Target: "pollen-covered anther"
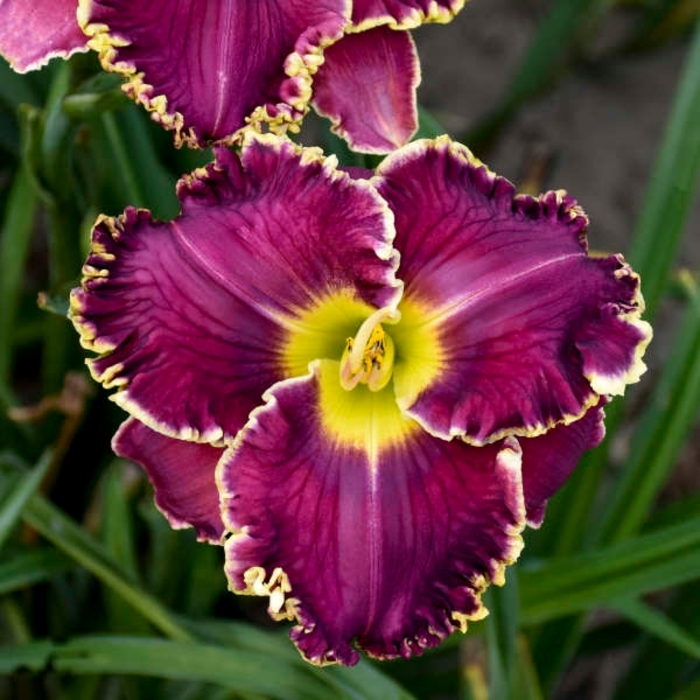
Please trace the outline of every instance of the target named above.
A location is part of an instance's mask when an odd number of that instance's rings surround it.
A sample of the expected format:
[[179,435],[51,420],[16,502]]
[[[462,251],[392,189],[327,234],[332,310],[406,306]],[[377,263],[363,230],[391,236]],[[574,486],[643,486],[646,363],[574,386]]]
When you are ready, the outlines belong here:
[[[247,588],[245,592],[258,596],[269,596],[269,611],[272,616],[281,619],[291,619],[290,611],[286,609],[285,603],[288,602],[287,595],[292,589],[287,576],[281,567],[275,567],[267,582],[265,569],[261,567],[252,567],[244,573],[244,578]],[[290,598],[289,602],[293,604],[294,600]]]
[[381,322],[396,323],[400,318],[400,314],[395,308],[386,308],[378,310],[363,322],[355,338],[348,338],[340,363],[340,382],[342,387],[348,391],[354,389],[359,383],[366,384],[371,391],[379,391],[385,387],[391,379],[394,364],[395,350],[393,339],[383,330]]

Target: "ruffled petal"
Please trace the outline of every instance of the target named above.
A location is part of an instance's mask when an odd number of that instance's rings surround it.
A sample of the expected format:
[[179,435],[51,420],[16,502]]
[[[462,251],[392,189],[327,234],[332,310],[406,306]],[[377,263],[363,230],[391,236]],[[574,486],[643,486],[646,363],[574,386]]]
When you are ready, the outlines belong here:
[[354,646],[378,658],[408,657],[436,644],[456,629],[465,629],[468,621],[481,619],[486,613],[480,596],[489,583],[503,584],[505,566],[516,559],[522,546],[520,533],[525,524],[519,448],[516,440],[481,448],[437,440],[400,415],[390,391],[371,392],[360,387],[348,392],[339,387],[337,362],[315,363],[315,376],[284,381],[267,394],[268,405],[255,411],[233,447],[222,459],[217,472],[224,521],[233,534],[226,542],[226,570],[232,589],[239,593],[269,596],[269,611],[274,618],[298,621],[290,635],[306,659],[314,663],[355,663],[359,656]]
[[319,113],[331,119],[334,131],[347,140],[354,150],[373,153],[387,153],[406,143],[417,129],[416,89],[420,81],[420,69],[415,46],[408,32],[397,32],[382,26],[357,34],[349,34],[325,50],[325,60],[314,80],[314,106]]
[[[399,274],[406,284],[405,301],[417,310],[411,323],[403,323],[396,342],[406,348],[407,362],[394,373],[399,405],[433,434],[446,438],[458,435],[478,445],[512,434],[533,437],[555,425],[575,421],[605,393],[623,393],[626,384],[637,380],[645,368],[641,358],[651,336],[651,328],[639,318],[644,308],[638,277],[620,257],[589,258],[585,240],[587,219],[573,198],[558,190],[537,197],[516,196],[512,184],[488,171],[467,149],[444,138],[412,144],[391,155],[380,167],[375,183],[396,216],[396,246],[402,256]],[[426,362],[423,348],[411,339],[425,337],[429,328],[435,337],[429,359],[434,369],[429,386],[417,386],[413,377]]]
[[[113,399],[151,428],[180,439],[216,443],[231,437],[241,428],[267,388],[290,373],[284,352],[291,327],[297,327],[299,315],[324,297],[342,292],[358,305],[384,306],[401,293],[396,280],[390,211],[367,182],[353,181],[312,149],[301,149],[274,137],[249,135],[240,158],[221,148],[215,163],[182,179],[177,187],[183,213],[170,223],[154,222],[148,212],[129,209],[118,219],[99,218],[94,229],[91,254],[84,268],[83,289],[73,290],[71,315],[84,347],[101,354],[88,362],[94,377],[108,388],[119,387]],[[297,372],[307,373],[305,364]]]
[[1,0],[0,5],[0,55],[7,59],[14,70],[22,73],[40,68],[54,57],[66,58],[78,51],[87,51],[87,39],[78,25],[76,14],[78,0]]
[[410,29],[427,22],[448,23],[465,5],[466,0],[353,0],[352,21],[356,27],[361,28],[383,24],[387,24],[394,29]]
[[196,147],[211,142],[234,142],[249,116],[255,122],[268,122],[279,129],[303,116],[311,96],[310,84],[313,74],[322,60],[323,47],[341,37],[349,12],[349,0],[324,0],[320,2],[306,2],[298,0],[274,0],[270,2],[212,2],[208,0],[154,0],[148,3],[132,1],[83,0],[79,19],[85,32],[91,37],[90,46],[99,52],[103,66],[129,78],[124,91],[152,112],[153,118],[175,133],[176,143]]
[[135,462],[144,468],[154,488],[156,505],[174,529],[193,527],[199,540],[214,543],[221,543],[225,531],[220,513],[219,496],[215,479],[216,464],[224,452],[223,448],[179,440],[156,433],[134,418],[130,418],[123,423],[113,439],[112,447],[118,455]]
[[583,453],[598,446],[605,436],[604,409],[607,399],[602,398],[597,406],[593,407],[579,420],[569,425],[558,425],[544,434],[534,438],[521,438],[523,483],[528,524],[532,527],[539,527],[543,521],[547,502],[564,484],[575,468]]

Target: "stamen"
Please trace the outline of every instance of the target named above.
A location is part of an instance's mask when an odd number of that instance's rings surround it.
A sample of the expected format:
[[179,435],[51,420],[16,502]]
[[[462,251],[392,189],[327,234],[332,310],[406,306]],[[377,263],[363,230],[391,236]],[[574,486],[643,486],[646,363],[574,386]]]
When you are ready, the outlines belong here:
[[400,318],[400,311],[390,307],[377,310],[364,321],[354,339],[349,337],[341,359],[340,374],[340,382],[344,389],[351,390],[361,383],[365,383],[371,391],[379,391],[387,385],[392,375],[395,352],[393,340],[385,332],[381,325],[382,322],[396,323]]

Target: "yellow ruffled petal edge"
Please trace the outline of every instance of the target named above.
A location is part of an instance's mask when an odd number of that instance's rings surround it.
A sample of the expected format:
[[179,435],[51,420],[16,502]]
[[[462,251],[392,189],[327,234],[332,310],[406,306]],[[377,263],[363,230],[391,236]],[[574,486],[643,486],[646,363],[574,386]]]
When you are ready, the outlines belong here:
[[431,1],[426,11],[421,11],[418,7],[408,11],[405,17],[399,21],[389,15],[378,18],[369,19],[349,25],[346,29],[346,33],[356,33],[379,26],[385,25],[395,30],[410,30],[427,23],[448,24],[466,5],[467,0],[453,0],[451,8],[444,7],[434,0]]

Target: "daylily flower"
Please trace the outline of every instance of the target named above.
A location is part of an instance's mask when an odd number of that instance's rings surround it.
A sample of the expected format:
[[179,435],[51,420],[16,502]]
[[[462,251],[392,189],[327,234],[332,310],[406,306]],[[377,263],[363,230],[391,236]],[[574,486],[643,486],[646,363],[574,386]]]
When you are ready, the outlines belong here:
[[66,56],[87,46],[98,51],[103,68],[126,76],[125,92],[148,109],[155,120],[174,132],[176,144],[196,147],[211,143],[235,143],[247,121],[277,130],[296,130],[312,99],[318,112],[330,118],[336,131],[360,151],[385,153],[406,142],[417,129],[416,89],[421,77],[415,47],[408,30],[427,22],[449,22],[462,7],[466,0],[346,0],[253,2],[238,0],[79,0],[5,0],[0,3],[0,50],[19,71],[38,67],[54,55]]
[[643,372],[642,353],[652,334],[643,320],[638,277],[619,256],[592,258],[586,254],[586,217],[575,201],[561,190],[533,197],[515,195],[514,187],[446,137],[412,143],[389,156],[369,179],[351,177],[315,149],[303,149],[277,137],[248,132],[240,156],[218,148],[216,162],[179,181],[182,213],[170,223],[153,221],[148,211],[127,209],[122,217],[98,219],[81,289],[73,291],[71,314],[84,347],[100,354],[88,363],[95,380],[117,389],[112,398],[131,414],[114,438],[115,451],[143,465],[155,487],[156,502],[174,527],[194,526],[199,539],[225,543],[226,572],[234,592],[269,596],[270,614],[298,622],[290,634],[304,656],[314,663],[358,661],[357,647],[380,659],[415,654],[486,614],[480,595],[490,583],[503,584],[505,567],[520,555],[524,525],[540,525],[547,499],[563,484],[583,452],[603,439],[603,404]]

